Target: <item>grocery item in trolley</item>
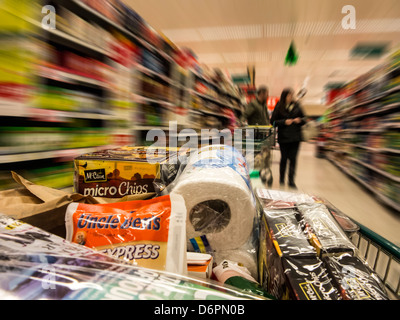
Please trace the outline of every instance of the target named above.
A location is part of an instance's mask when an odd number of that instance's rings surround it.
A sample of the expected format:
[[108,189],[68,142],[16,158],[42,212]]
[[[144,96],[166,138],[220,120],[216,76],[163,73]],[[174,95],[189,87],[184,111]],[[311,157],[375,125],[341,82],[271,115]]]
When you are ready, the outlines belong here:
[[305,225],[305,229],[309,232],[312,243],[317,250],[319,256],[323,256],[333,254],[337,254],[347,252],[354,254],[356,250],[356,248],[336,221],[324,204],[315,203],[313,204],[299,204],[297,207],[303,218]]
[[368,265],[358,258],[347,253],[337,256],[327,257],[323,259],[332,278],[335,285],[339,290],[343,299],[348,300],[389,300],[384,285],[376,274],[370,269]]
[[283,257],[282,260],[284,271],[290,287],[291,298],[295,300],[341,300],[341,297],[337,289],[333,286],[332,281],[322,261],[318,258],[313,258]]
[[275,248],[279,256],[311,256],[316,257],[316,251],[313,246],[311,246],[296,217],[299,213],[293,209],[281,209],[279,210],[265,210],[264,214],[267,221],[268,227],[272,237]]
[[228,260],[224,260],[219,264],[212,269],[214,273],[219,282],[231,285],[245,291],[269,298],[274,299],[274,297],[264,291],[257,281],[252,277],[247,269],[236,262]]
[[4,215],[0,214],[0,299],[39,300],[145,300],[212,300],[221,299],[225,300],[238,299],[267,299],[238,289],[209,280],[205,281],[175,274],[132,266],[120,260],[95,251],[89,248],[73,243],[28,224]]
[[65,219],[66,223],[67,240],[92,248],[109,255],[129,262],[135,265],[159,270],[163,270],[183,274],[187,274],[186,255],[186,234],[185,230],[186,216],[186,208],[182,196],[172,194],[152,199],[122,202],[107,204],[85,204],[73,203],[68,206]]
[[86,196],[109,198],[122,198],[126,196],[131,196],[157,193],[174,180],[179,166],[179,159],[177,150],[168,148],[144,147],[132,147],[127,146],[119,148],[101,151],[82,155],[76,158],[74,162],[75,173],[74,178],[74,185],[75,191]]
[[189,158],[186,166],[182,172],[169,187],[174,192],[181,195],[185,200],[188,212],[188,216],[186,228],[188,248],[192,247],[190,240],[205,235],[212,250],[219,251],[239,249],[251,239],[257,226],[256,202],[252,189],[248,170],[246,162],[242,155],[233,147],[226,145],[211,145],[199,149],[197,153],[193,153]]

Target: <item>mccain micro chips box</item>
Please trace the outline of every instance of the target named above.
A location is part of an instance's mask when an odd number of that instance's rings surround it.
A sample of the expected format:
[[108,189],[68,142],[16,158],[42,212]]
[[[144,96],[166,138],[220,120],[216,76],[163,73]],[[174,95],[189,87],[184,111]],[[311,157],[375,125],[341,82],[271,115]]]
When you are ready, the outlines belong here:
[[112,198],[122,198],[126,196],[148,194],[155,193],[160,191],[175,179],[179,166],[178,151],[167,148],[133,147],[128,146],[115,149],[106,150],[82,155],[76,158],[74,162],[75,173],[74,178],[74,183],[75,191],[81,194],[95,197]]

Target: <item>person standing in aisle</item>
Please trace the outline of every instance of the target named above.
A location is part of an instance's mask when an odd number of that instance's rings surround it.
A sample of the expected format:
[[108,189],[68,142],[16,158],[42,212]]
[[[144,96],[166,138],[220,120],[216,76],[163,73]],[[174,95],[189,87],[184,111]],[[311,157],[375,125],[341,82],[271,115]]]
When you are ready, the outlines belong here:
[[265,86],[260,86],[256,93],[256,99],[253,99],[246,107],[244,114],[244,120],[247,120],[248,125],[270,125],[270,120],[268,112],[266,103],[269,95],[268,92],[268,88]]
[[285,175],[288,159],[289,163],[288,183],[291,188],[297,189],[296,185],[294,180],[297,162],[297,156],[302,136],[301,128],[305,123],[305,117],[300,104],[294,100],[294,93],[292,89],[288,88],[282,91],[281,97],[272,114],[271,118],[271,122],[278,130],[278,141],[281,153],[280,168],[280,183],[282,187],[285,182]]

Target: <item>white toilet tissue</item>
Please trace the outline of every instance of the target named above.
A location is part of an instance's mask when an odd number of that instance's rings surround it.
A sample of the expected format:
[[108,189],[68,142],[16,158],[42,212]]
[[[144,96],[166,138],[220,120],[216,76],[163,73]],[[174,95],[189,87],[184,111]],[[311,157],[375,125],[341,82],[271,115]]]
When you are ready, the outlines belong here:
[[[172,191],[183,196],[187,209],[188,215],[186,229],[188,239],[205,235],[213,251],[217,252],[221,250],[231,250],[239,248],[247,242],[253,232],[254,224],[254,218],[256,213],[254,196],[251,189],[247,167],[243,156],[235,149],[229,146],[221,145],[202,147],[198,153],[193,154],[189,159],[187,165],[174,186]],[[204,202],[206,203],[201,209],[197,206]],[[224,204],[213,202],[215,200],[221,200]],[[205,206],[209,210],[204,210]]]
[[229,260],[240,264],[247,268],[253,278],[257,280],[258,279],[257,252],[250,252],[246,250],[240,249],[235,250],[230,250],[215,252],[214,257],[214,261],[218,264],[225,260]]

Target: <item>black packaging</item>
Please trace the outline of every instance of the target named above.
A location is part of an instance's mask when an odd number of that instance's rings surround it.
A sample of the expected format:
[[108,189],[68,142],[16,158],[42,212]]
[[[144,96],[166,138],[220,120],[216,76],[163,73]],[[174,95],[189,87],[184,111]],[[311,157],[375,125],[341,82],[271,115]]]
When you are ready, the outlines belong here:
[[356,257],[349,254],[344,254],[337,256],[327,257],[323,259],[335,285],[338,289],[344,300],[388,300],[385,288],[378,276],[364,263]]
[[299,204],[297,207],[302,216],[304,229],[309,233],[309,237],[313,245],[317,250],[319,256],[321,257],[333,254],[348,253],[354,254],[356,248],[336,221],[328,209],[324,204],[316,203],[312,204]]
[[319,258],[291,257],[283,257],[282,261],[284,272],[290,287],[291,298],[295,300],[341,300],[341,296],[338,291],[333,285],[330,277],[322,262]]
[[311,256],[316,257],[316,251],[309,243],[306,236],[296,218],[298,212],[293,209],[283,209],[279,210],[267,210],[264,212],[270,231],[272,234],[275,246],[277,251],[280,256]]

